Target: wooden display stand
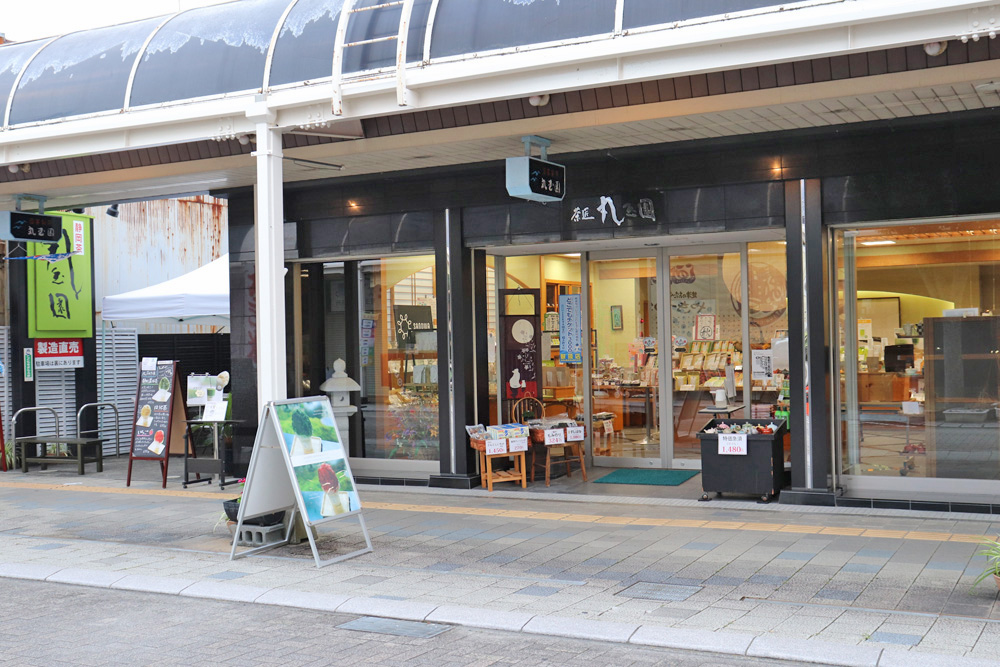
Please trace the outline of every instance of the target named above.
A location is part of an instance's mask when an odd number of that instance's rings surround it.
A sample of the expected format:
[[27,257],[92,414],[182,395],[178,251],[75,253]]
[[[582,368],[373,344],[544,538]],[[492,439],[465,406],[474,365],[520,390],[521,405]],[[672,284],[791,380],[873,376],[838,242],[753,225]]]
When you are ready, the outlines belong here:
[[[492,493],[494,483],[507,482],[520,482],[522,487],[526,489],[527,481],[525,458],[525,451],[510,452],[509,445],[504,446],[508,451],[486,454],[486,440],[470,439],[471,446],[478,451],[481,474],[481,484]],[[514,458],[514,470],[493,471],[492,460],[501,458]]]

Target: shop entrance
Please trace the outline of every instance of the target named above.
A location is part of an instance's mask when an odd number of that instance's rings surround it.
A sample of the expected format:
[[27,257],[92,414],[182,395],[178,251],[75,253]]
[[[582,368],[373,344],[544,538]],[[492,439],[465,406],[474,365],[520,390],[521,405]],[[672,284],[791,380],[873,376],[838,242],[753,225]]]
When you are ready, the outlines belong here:
[[787,404],[788,384],[787,310],[784,243],[778,242],[753,242],[711,246],[667,248],[645,253],[627,252],[590,253],[587,259],[591,290],[592,374],[590,405],[594,436],[592,444],[593,465],[632,467],[701,468],[699,433],[711,419],[773,416]]

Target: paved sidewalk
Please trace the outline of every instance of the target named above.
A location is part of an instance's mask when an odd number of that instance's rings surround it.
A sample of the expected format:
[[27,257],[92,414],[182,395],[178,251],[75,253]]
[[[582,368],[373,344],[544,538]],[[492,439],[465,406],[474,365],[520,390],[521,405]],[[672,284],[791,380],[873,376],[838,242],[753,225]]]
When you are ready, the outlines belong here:
[[[127,490],[119,483],[83,478],[0,475],[0,576],[26,578],[458,624],[466,626],[836,664],[879,665],[957,664],[993,663],[1000,654],[1000,609],[992,581],[969,591],[983,561],[974,555],[977,540],[1000,530],[989,516],[763,506],[731,501],[703,504],[671,499],[566,498],[509,492],[434,493],[427,489],[361,489],[376,553],[318,570],[306,544],[284,547],[257,557],[228,561],[230,542],[217,501],[232,493],[173,488],[163,492],[146,482]],[[350,519],[322,529],[324,557],[357,549],[362,538]]]

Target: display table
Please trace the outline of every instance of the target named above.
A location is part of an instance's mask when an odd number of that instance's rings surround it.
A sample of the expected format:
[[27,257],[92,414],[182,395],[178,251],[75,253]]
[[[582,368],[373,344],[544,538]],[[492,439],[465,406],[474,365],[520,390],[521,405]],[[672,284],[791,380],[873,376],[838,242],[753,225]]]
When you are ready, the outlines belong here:
[[[506,451],[501,453],[491,454],[486,454],[486,440],[470,438],[470,446],[478,451],[481,475],[481,485],[492,492],[494,483],[507,482],[520,482],[522,487],[526,489],[527,481],[525,459],[525,451],[516,452]],[[492,461],[496,459],[508,459],[513,457],[514,463],[514,470],[493,470]]]
[[[42,470],[46,470],[48,464],[76,462],[79,476],[85,474],[84,467],[85,463],[96,463],[96,472],[103,472],[103,443],[107,440],[103,438],[77,438],[42,436],[37,435],[16,438],[14,444],[16,457],[19,446],[21,450],[20,459],[23,473],[28,473],[28,463],[39,463]],[[76,456],[48,456],[48,449],[49,445],[66,445],[76,447]],[[26,446],[42,445],[42,456],[28,456]],[[87,448],[92,449],[92,454],[88,457],[84,453]]]
[[[232,478],[226,479],[225,470],[227,447],[224,440],[220,441],[219,434],[220,427],[242,423],[245,420],[232,420],[208,421],[200,420],[186,420],[189,441],[192,445],[185,448],[184,459],[184,477],[181,488],[187,488],[188,484],[203,483],[212,483],[217,475],[220,489],[224,489],[228,485],[240,482],[239,478]],[[189,452],[193,450],[193,430],[207,428],[211,430],[213,445],[213,459],[189,457]],[[198,474],[198,479],[190,480],[190,474]],[[200,478],[201,473],[211,475],[205,479]]]

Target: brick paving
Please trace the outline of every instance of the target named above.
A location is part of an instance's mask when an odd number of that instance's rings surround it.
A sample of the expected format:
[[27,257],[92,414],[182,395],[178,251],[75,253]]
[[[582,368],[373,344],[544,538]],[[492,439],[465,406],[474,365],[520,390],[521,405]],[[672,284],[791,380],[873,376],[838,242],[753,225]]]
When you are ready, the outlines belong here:
[[[1000,648],[1000,609],[992,582],[970,589],[983,560],[975,555],[977,538],[998,533],[1000,526],[988,516],[881,511],[826,511],[735,502],[660,505],[617,502],[604,496],[584,502],[506,495],[430,493],[426,490],[361,489],[376,553],[321,569],[315,568],[307,544],[279,548],[258,557],[228,561],[230,541],[217,500],[232,494],[170,488],[170,492],[121,493],[121,487],[77,486],[76,478],[1,475],[0,575],[40,578],[74,568],[81,583],[119,586],[156,575],[168,590],[212,582],[225,596],[241,590],[252,599],[269,591],[330,596],[388,610],[410,609],[415,617],[426,618],[436,609],[466,608],[482,614],[525,614],[535,618],[604,622],[594,628],[711,632],[721,640],[807,640],[894,654],[995,659]],[[323,557],[357,549],[361,540],[359,530],[346,520],[321,529]]]

